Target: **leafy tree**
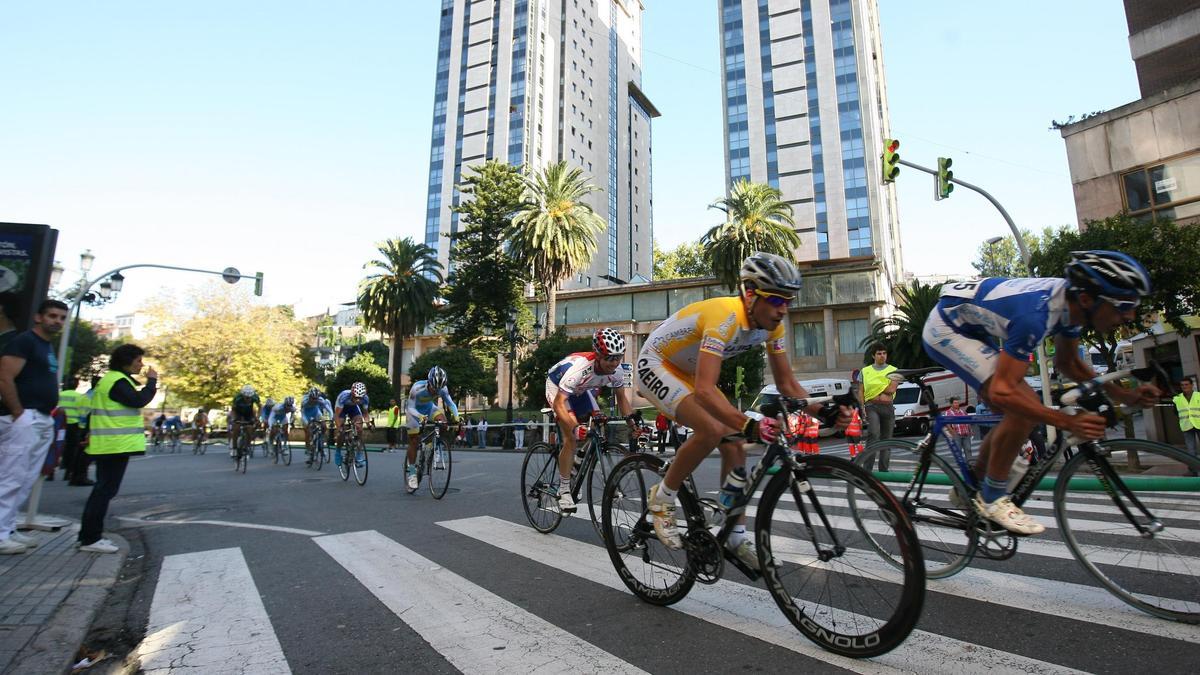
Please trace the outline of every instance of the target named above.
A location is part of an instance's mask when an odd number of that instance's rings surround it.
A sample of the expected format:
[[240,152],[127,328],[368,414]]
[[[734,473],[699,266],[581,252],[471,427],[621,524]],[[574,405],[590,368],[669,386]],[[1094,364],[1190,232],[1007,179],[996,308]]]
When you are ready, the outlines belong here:
[[381,340],[371,340],[358,345],[347,348],[348,356],[352,357],[361,353],[366,353],[371,357],[372,361],[382,368],[387,369],[390,352],[389,346]]
[[243,385],[250,384],[261,393],[278,397],[299,394],[308,383],[300,375],[304,354],[305,330],[303,324],[291,319],[277,308],[254,306],[244,290],[211,285],[195,293],[185,302],[151,307],[149,311],[161,332],[149,344],[152,360],[161,365],[163,385],[183,402],[209,407],[226,405]]
[[360,283],[357,301],[365,325],[386,335],[391,336],[397,346],[393,351],[393,391],[397,400],[402,400],[403,340],[418,333],[432,321],[436,312],[435,302],[442,279],[441,267],[432,248],[405,238],[385,241],[377,247],[381,257],[365,264],[363,268],[374,271]]
[[566,162],[557,162],[526,178],[526,200],[506,234],[516,258],[531,271],[547,300],[547,331],[553,331],[556,313],[556,290],[561,282],[588,265],[597,248],[596,236],[605,229],[605,221],[582,199],[598,188],[587,181],[580,169],[568,166]]
[[[1196,276],[1194,258],[1186,253],[1200,248],[1200,229],[1161,219],[1150,222],[1140,222],[1124,214],[1097,221],[1089,221],[1083,231],[1064,229],[1055,232],[1031,259],[1037,276],[1060,277],[1073,251],[1102,249],[1121,251],[1139,260],[1150,272],[1154,292],[1138,306],[1131,329],[1138,329],[1157,318],[1168,323],[1183,336],[1191,332],[1183,317],[1200,313],[1200,278]],[[1104,354],[1109,366],[1113,369],[1119,332],[1101,335],[1089,330],[1082,335],[1085,341],[1098,347]]]
[[492,359],[506,347],[505,325],[510,313],[528,314],[521,299],[527,267],[515,259],[505,242],[505,234],[512,226],[513,217],[522,207],[525,184],[518,170],[510,165],[490,160],[483,165],[473,168],[459,188],[464,198],[459,206],[454,207],[464,227],[451,237],[454,267],[448,279],[444,324],[452,345],[465,346]]
[[394,397],[386,369],[375,363],[370,354],[361,352],[340,366],[327,383],[326,391],[331,403],[336,403],[336,397],[341,392],[350,388],[354,382],[363,382],[366,386],[372,409],[383,409],[389,400]]
[[425,352],[414,360],[409,370],[409,375],[413,382],[425,379],[428,372],[435,365],[440,366],[446,371],[449,389],[456,402],[468,395],[478,395],[490,400],[494,399],[498,391],[494,365],[490,368],[485,367],[479,358],[468,349],[463,347],[450,346]]
[[[1010,278],[1029,277],[1030,273],[1021,256],[1014,237],[1009,235],[995,244],[981,243],[977,251],[975,260],[971,263],[980,277],[1006,277]],[[1042,242],[1054,236],[1057,229],[1050,227],[1045,227],[1040,235],[1025,229],[1020,231],[1031,256],[1040,249]]]
[[107,370],[107,356],[117,344],[98,335],[92,323],[82,319],[72,331],[67,357],[68,378],[76,377],[85,384],[90,382],[93,377],[101,375]]
[[528,355],[518,360],[516,371],[516,385],[517,393],[527,406],[541,406],[545,400],[544,387],[547,371],[567,355],[573,353],[590,351],[592,346],[590,337],[568,337],[564,329],[560,328],[540,341]]
[[712,273],[732,290],[737,288],[740,268],[745,258],[757,251],[773,253],[793,260],[795,251],[802,243],[796,232],[792,206],[783,200],[781,191],[766,184],[753,183],[744,179],[733,184],[729,196],[712,203],[710,207],[726,213],[726,222],[710,229],[700,240],[704,251],[704,259]]
[[655,244],[653,251],[654,268],[653,273],[654,280],[664,280],[684,278],[708,277],[713,275],[712,269],[705,260],[703,246],[698,242],[685,242],[670,251],[663,251]]
[[763,387],[766,362],[764,348],[759,346],[722,362],[718,383],[718,388],[732,401],[736,396],[736,370],[738,366],[743,367],[743,395],[748,402],[753,399]]
[[[940,299],[941,284],[927,285],[915,281],[910,285],[899,290],[900,302],[893,316],[877,320],[872,324],[871,331],[859,346],[866,352],[876,343],[883,344],[888,350],[889,363],[901,368],[918,368],[938,365],[924,352],[922,334],[926,320]],[[871,363],[874,355],[864,353],[864,363]]]

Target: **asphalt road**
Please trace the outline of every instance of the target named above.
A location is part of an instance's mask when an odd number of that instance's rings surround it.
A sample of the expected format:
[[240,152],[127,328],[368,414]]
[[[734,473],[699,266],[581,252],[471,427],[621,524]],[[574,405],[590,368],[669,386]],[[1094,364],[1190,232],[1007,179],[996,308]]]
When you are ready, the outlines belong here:
[[[134,547],[121,580],[94,627],[90,642],[162,667],[193,666],[192,671],[298,672],[302,673],[548,671],[677,672],[782,671],[1055,672],[1193,672],[1200,659],[1200,628],[1148,617],[1098,589],[1048,530],[1044,547],[1003,562],[976,560],[970,569],[949,580],[930,582],[918,635],[879,661],[849,661],[823,652],[784,622],[773,603],[733,569],[717,587],[699,586],[675,609],[654,608],[635,599],[611,573],[599,541],[587,518],[566,518],[554,535],[540,535],[528,527],[518,491],[522,455],[456,451],[450,495],[436,502],[424,488],[411,496],[402,489],[402,454],[373,454],[366,486],[341,481],[334,466],[310,471],[299,458],[288,468],[255,457],[245,475],[236,475],[224,447],[215,446],[205,455],[152,455],[133,459],[109,520]],[[89,490],[47,483],[42,512],[79,515]],[[701,489],[715,489],[719,462],[712,457],[695,476]],[[186,606],[200,607],[201,617],[181,615]]]

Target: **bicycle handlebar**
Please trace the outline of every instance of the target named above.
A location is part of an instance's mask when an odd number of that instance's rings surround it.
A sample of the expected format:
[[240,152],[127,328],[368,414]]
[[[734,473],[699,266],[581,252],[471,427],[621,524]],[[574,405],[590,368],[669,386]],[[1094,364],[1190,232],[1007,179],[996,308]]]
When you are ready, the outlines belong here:
[[1102,392],[1104,384],[1131,377],[1143,382],[1157,381],[1169,393],[1171,389],[1166,372],[1157,361],[1151,360],[1145,368],[1131,368],[1110,372],[1081,383],[1075,388],[1063,394],[1060,402],[1065,406],[1074,405],[1082,398]]

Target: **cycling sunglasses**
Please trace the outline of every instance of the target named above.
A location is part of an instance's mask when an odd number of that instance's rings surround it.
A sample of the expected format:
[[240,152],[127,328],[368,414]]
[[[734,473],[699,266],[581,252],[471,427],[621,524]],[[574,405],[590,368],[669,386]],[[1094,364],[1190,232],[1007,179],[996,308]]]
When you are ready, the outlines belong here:
[[602,360],[609,363],[620,363],[623,359],[624,354],[615,354],[612,355],[601,357],[601,361]]
[[769,304],[774,307],[786,307],[793,301],[794,297],[762,291],[758,289],[753,289],[753,293],[758,297],[762,298]]
[[1120,313],[1132,311],[1140,305],[1140,299],[1126,299],[1112,298],[1107,296],[1099,295],[1096,298],[1109,304]]

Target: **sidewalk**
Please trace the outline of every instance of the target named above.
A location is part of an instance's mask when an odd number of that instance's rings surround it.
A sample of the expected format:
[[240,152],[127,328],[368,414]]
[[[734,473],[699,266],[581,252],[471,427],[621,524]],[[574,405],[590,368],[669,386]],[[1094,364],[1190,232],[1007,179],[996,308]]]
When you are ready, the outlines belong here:
[[115,535],[107,536],[122,548],[117,554],[81,553],[77,548],[78,522],[55,532],[26,531],[25,535],[36,537],[40,546],[24,554],[0,556],[0,673],[59,673],[68,672],[97,612],[104,602],[124,563],[129,547],[125,540]]

